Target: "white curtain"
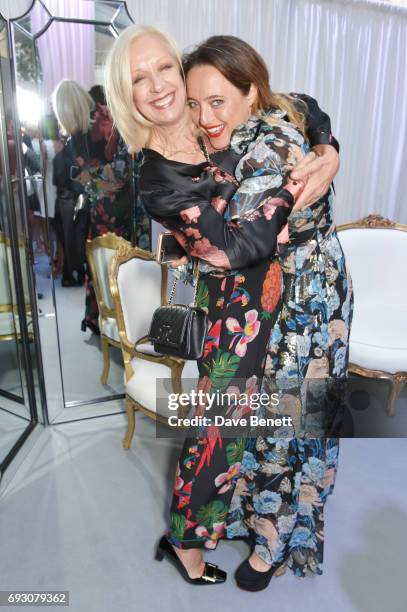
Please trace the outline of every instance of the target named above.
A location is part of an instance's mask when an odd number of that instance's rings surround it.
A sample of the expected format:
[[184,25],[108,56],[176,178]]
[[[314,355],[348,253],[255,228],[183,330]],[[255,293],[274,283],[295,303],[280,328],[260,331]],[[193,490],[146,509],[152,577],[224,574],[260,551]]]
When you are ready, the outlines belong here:
[[[232,34],[242,37],[261,52],[270,69],[272,87],[278,91],[298,91],[313,95],[331,116],[333,132],[341,143],[341,169],[335,182],[337,189],[336,220],[342,222],[354,220],[371,213],[377,213],[407,224],[407,205],[403,202],[407,188],[407,9],[386,3],[367,0],[187,0],[126,0],[129,11],[136,23],[159,25],[174,35],[181,48],[190,46],[213,34]],[[1,10],[5,16],[21,14],[29,3],[25,0],[1,0]]]
[[[44,99],[48,100],[58,83],[63,79],[72,79],[78,81],[86,90],[95,84],[95,29],[93,25],[54,21],[48,29],[37,40],[39,53],[43,70],[42,92]],[[47,0],[46,4],[53,16],[68,17],[73,15],[77,18],[92,20],[95,16],[93,3],[80,0]],[[40,12],[32,11],[32,32],[38,32],[48,21],[48,17],[44,11]]]
[[29,8],[33,0],[1,0],[0,5],[0,12],[2,16],[6,19],[11,19],[23,15]]
[[335,182],[337,190],[336,219],[338,223],[354,220],[371,213],[376,213],[407,224],[407,204],[404,200],[407,186],[407,8],[361,0],[230,0],[221,2],[212,0],[127,0],[129,11],[136,23],[159,25],[174,35],[182,49],[215,34],[231,34],[241,37],[258,49],[269,66],[274,90],[304,92],[316,97],[320,104],[331,116],[333,132],[341,143],[341,169]]

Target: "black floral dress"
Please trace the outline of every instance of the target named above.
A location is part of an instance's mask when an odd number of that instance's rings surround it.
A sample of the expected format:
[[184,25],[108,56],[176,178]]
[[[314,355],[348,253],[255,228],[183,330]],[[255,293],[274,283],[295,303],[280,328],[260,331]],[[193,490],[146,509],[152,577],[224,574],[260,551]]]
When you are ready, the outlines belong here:
[[[128,240],[131,238],[131,210],[130,169],[130,157],[122,141],[119,141],[113,157],[109,162],[95,159],[89,160],[86,169],[89,175],[89,179],[85,185],[85,192],[88,196],[89,206],[89,215],[87,239],[91,240],[106,233],[111,232]],[[99,333],[99,311],[90,271],[88,268],[86,283],[85,317],[82,322],[82,330],[91,329],[94,333]]]
[[[288,219],[287,238],[281,241],[274,261],[281,266],[283,286],[282,306],[269,339],[265,369],[260,390],[266,394],[277,393],[279,400],[278,414],[290,415],[296,423],[302,422],[305,426],[266,432],[248,436],[233,499],[227,517],[227,537],[252,536],[257,554],[267,563],[276,567],[286,559],[296,576],[303,577],[309,572],[322,574],[324,534],[324,505],[334,486],[340,441],[334,435],[340,427],[349,354],[349,338],[353,307],[352,285],[341,246],[333,222],[333,192],[331,188],[322,198],[306,209],[292,213]],[[279,137],[279,129],[254,118],[234,134],[231,145],[245,152],[236,170],[238,179],[246,166],[252,170],[253,179],[249,190],[246,185],[243,195],[238,191],[230,204],[228,214],[244,214],[247,205],[252,207],[257,198],[256,181],[260,190],[268,164],[275,164],[273,152],[266,149]],[[298,142],[305,154],[308,150],[307,144]],[[282,118],[281,113],[275,113],[275,122]],[[283,130],[294,130],[288,123]]]
[[[265,363],[266,349],[272,328],[281,309],[282,275],[279,263],[269,261],[276,250],[278,235],[284,226],[299,190],[287,182],[287,174],[298,159],[299,145],[289,132],[280,130],[273,149],[277,163],[268,169],[269,181],[256,198],[256,210],[238,223],[223,217],[227,201],[233,196],[237,186],[234,176],[224,170],[228,160],[213,156],[214,161],[193,166],[167,160],[155,151],[145,149],[140,174],[139,190],[144,206],[151,217],[172,231],[189,254],[200,259],[202,271],[198,288],[198,304],[208,310],[208,335],[204,354],[198,365],[200,377],[199,388],[211,392],[237,386],[243,393],[242,380],[249,396],[260,384]],[[175,545],[186,548],[206,547],[213,548],[224,534],[225,524],[236,481],[239,474],[246,442],[244,436],[224,440],[218,428],[211,425],[189,432],[178,463],[171,513],[171,524],[168,536]],[[239,159],[228,151],[229,161]]]

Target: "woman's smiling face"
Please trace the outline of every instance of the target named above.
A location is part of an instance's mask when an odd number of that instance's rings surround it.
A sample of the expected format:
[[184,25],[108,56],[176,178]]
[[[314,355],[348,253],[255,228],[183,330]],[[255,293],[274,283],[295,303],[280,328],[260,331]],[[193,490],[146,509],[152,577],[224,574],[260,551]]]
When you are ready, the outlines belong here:
[[130,65],[134,103],[138,112],[155,125],[162,126],[170,126],[177,123],[182,117],[185,110],[185,103],[186,99],[185,86],[182,78],[178,61],[162,38],[157,33],[145,33],[136,38],[130,49]]
[[221,72],[211,65],[197,65],[189,71],[186,79],[187,93],[187,99],[194,123],[206,134],[212,147],[217,150],[224,149],[229,145],[232,133],[237,126],[245,122],[252,113],[252,107],[256,99],[257,91],[253,84],[246,95],[225,78]]

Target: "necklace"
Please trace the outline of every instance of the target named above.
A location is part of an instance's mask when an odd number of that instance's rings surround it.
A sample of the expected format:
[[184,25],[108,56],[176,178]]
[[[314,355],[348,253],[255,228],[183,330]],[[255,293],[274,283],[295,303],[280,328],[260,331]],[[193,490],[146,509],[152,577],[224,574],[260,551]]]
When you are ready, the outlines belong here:
[[164,151],[164,156],[172,156],[178,153],[180,153],[191,154],[191,155],[200,150],[200,146],[196,145],[191,149],[181,148],[182,149],[173,150],[171,151],[165,148]]

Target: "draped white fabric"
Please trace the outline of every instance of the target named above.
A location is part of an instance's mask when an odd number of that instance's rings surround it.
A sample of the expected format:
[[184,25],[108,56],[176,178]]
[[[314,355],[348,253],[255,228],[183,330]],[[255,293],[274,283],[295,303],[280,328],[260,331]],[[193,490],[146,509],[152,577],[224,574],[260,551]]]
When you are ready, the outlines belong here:
[[194,44],[213,34],[231,34],[241,37],[258,49],[269,66],[274,90],[304,92],[314,96],[331,117],[333,130],[341,145],[341,168],[335,184],[337,189],[336,222],[352,221],[370,213],[377,213],[407,224],[407,206],[404,195],[407,190],[407,12],[405,8],[362,0],[230,0],[226,2],[212,0],[127,0],[129,11],[136,23],[159,25],[174,35],[181,49]]
[[[62,79],[74,79],[87,89],[95,84],[95,29],[93,25],[64,22],[53,22],[47,30],[38,39],[38,46],[40,58],[43,68],[43,76],[42,91],[44,98],[48,100],[55,88]],[[80,0],[47,0],[46,4],[52,14],[62,17],[68,17],[73,15],[77,18],[93,20],[95,16],[94,4]],[[48,17],[45,11],[39,12],[32,11],[32,31],[37,32],[48,22]]]

